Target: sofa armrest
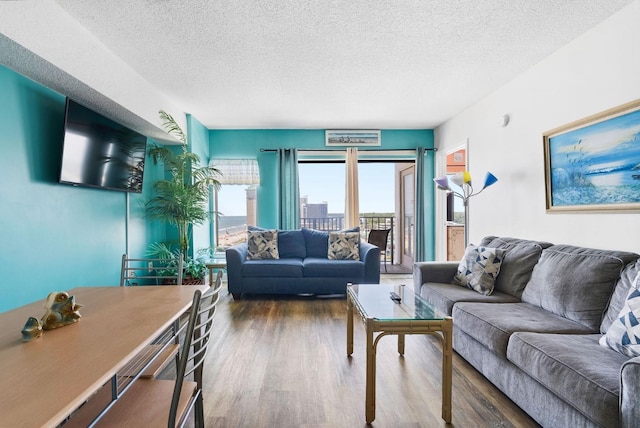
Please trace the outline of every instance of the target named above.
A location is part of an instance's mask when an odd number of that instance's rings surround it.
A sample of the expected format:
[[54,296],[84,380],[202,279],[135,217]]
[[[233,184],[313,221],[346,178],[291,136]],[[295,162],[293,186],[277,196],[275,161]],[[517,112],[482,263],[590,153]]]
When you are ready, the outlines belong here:
[[620,373],[621,377],[619,407],[620,405],[620,426],[623,428],[637,427],[640,420],[640,408],[638,405],[638,397],[640,397],[640,384],[637,379],[640,379],[640,357],[636,357],[630,359],[623,364]]
[[415,262],[413,268],[414,290],[415,294],[420,295],[422,284],[429,282],[436,283],[451,283],[459,265],[459,261],[448,261],[444,262],[440,261],[430,261],[428,262]]
[[228,291],[231,293],[241,293],[242,275],[242,266],[247,257],[248,247],[247,242],[241,243],[228,248],[225,252],[227,265],[227,279]]
[[364,242],[360,242],[359,246],[360,256],[360,260],[364,261],[365,266],[364,269],[364,277],[365,283],[378,284],[380,281],[380,252],[377,246]]

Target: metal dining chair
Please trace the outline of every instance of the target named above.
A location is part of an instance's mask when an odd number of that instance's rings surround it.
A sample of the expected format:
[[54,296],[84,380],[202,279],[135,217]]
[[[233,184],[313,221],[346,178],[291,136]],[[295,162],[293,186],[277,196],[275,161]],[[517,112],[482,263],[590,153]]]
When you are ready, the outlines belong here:
[[182,285],[183,273],[183,257],[179,256],[174,259],[150,258],[131,258],[126,254],[122,254],[120,286],[143,285],[164,285],[168,284],[175,285]]
[[202,391],[203,381],[203,364],[207,351],[217,303],[220,297],[221,277],[215,285],[203,293],[199,290],[195,291],[183,342],[180,352],[175,380],[152,379],[135,381],[131,386],[95,424],[96,427],[133,426],[157,427],[162,426],[183,427],[194,409],[195,427],[204,427],[204,408]]

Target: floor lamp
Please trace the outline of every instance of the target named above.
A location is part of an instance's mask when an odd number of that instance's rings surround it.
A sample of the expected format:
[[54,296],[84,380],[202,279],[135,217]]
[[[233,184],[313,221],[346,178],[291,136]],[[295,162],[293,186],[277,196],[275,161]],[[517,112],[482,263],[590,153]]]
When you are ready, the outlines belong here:
[[439,177],[434,179],[438,189],[453,193],[456,196],[462,199],[464,208],[464,233],[465,249],[468,245],[468,200],[473,196],[480,194],[483,190],[497,182],[499,180],[491,173],[487,171],[483,187],[474,194],[472,184],[471,175],[468,170],[467,171],[459,172],[451,176],[451,181],[462,189],[462,193],[453,190],[449,185],[449,180],[448,176]]

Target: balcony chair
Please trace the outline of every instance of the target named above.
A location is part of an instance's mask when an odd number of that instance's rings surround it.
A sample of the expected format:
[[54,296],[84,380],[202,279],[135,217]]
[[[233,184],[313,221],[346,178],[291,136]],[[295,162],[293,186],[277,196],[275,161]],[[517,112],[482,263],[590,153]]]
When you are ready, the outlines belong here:
[[[132,426],[157,427],[161,426],[178,427],[184,426],[192,410],[195,409],[195,427],[204,427],[204,411],[202,391],[203,381],[203,365],[208,346],[217,304],[220,296],[221,284],[221,275],[218,275],[215,285],[211,287],[203,294],[200,290],[195,291],[192,305],[177,368],[176,380],[142,379],[135,381],[131,386],[96,423],[95,427],[124,427]],[[186,380],[192,374],[193,380]],[[69,422],[75,422],[73,416]]]
[[376,246],[380,249],[382,255],[384,255],[384,262],[385,272],[387,272],[387,257],[386,253],[388,237],[391,229],[372,229],[369,233],[368,239],[368,243],[372,244]]
[[129,258],[127,254],[123,254],[122,259],[120,286],[141,285],[163,285],[167,284],[182,285],[183,271],[183,256],[176,259],[146,258]]

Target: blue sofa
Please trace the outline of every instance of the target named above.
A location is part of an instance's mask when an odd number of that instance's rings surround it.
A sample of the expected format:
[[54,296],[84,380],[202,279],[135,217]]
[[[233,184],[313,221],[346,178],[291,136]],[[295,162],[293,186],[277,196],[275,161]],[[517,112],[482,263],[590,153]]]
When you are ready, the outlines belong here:
[[328,255],[329,232],[303,228],[298,230],[278,230],[278,259],[247,260],[248,247],[247,243],[238,244],[226,249],[228,289],[235,299],[239,299],[243,293],[256,294],[314,294],[318,295],[337,294],[346,294],[346,283],[380,283],[380,252],[376,246],[360,241],[359,246],[359,260],[329,260]]

